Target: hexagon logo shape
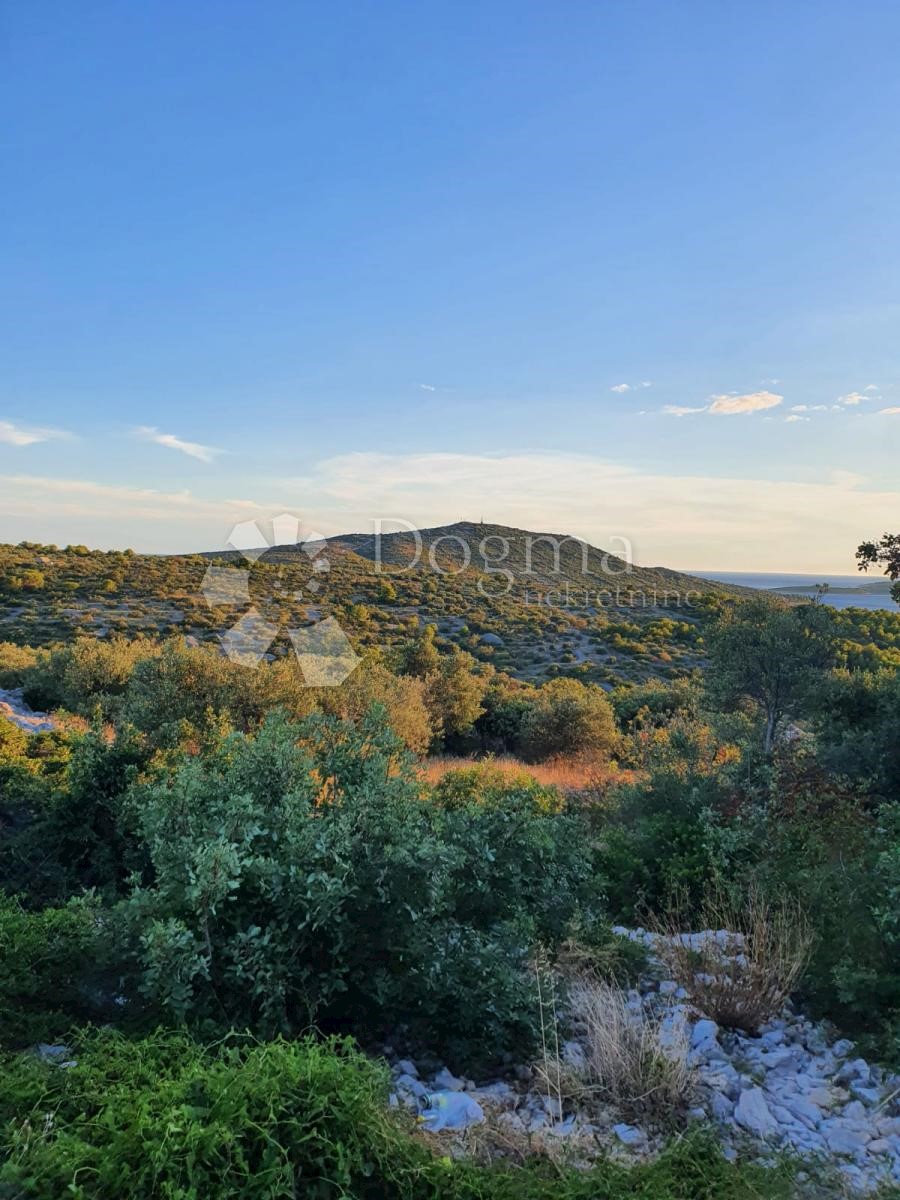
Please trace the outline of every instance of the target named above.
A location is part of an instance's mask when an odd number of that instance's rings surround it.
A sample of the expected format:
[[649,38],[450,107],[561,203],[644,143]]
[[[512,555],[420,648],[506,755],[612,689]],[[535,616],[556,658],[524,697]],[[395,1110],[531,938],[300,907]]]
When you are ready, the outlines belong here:
[[[252,605],[249,587],[250,573],[249,568],[210,566],[204,573],[200,590],[210,607],[237,609],[249,605],[219,637],[224,653],[231,660],[247,666],[259,666],[281,631]],[[294,651],[306,687],[338,687],[352,672],[360,660],[347,636],[335,617],[329,616],[303,628],[287,628],[286,632]],[[232,528],[226,543],[252,565],[272,546],[296,545],[310,558],[313,574],[303,590],[316,597],[330,568],[327,556],[327,541],[322,535],[304,530],[295,515],[283,513],[272,519],[272,540],[268,539],[256,521],[242,521]]]

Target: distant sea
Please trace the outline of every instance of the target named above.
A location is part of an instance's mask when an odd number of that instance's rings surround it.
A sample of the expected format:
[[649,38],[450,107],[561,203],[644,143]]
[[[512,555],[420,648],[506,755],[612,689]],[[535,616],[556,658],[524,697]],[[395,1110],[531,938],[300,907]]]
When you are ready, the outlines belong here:
[[[864,575],[826,575],[820,576],[797,574],[691,571],[693,575],[707,579],[764,590],[794,588],[803,589],[813,587],[817,584],[827,583],[832,587],[844,587],[857,588],[876,581],[883,585],[883,578],[875,575],[867,581]],[[855,607],[876,610],[883,609],[896,612],[900,611],[887,592],[826,593],[823,599],[825,603],[837,608]],[[802,595],[809,594],[801,591]]]

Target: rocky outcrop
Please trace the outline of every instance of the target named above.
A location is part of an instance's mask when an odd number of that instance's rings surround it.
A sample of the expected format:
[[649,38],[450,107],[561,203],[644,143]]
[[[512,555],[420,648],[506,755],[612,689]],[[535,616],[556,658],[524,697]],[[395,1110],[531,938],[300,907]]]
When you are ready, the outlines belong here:
[[55,727],[48,713],[34,712],[23,700],[22,689],[0,689],[0,715],[28,733],[49,732]]
[[[814,1022],[788,1007],[754,1036],[718,1028],[717,1023],[691,1006],[677,982],[649,974],[627,997],[635,1021],[645,1015],[662,1020],[674,1035],[680,1025],[689,1032],[689,1061],[693,1069],[694,1091],[686,1106],[685,1120],[703,1121],[715,1129],[728,1158],[754,1145],[761,1156],[782,1149],[811,1162],[828,1161],[850,1191],[871,1192],[886,1184],[900,1184],[900,1077],[855,1054],[852,1041],[830,1037],[826,1026]],[[458,1078],[444,1067],[423,1084],[413,1063],[408,1060],[394,1064],[395,1102],[418,1109],[422,1095],[435,1089],[464,1090],[488,1111],[501,1112],[504,1125],[517,1132],[571,1138],[589,1134],[599,1151],[646,1156],[658,1150],[664,1139],[658,1130],[624,1123],[611,1105],[607,1112],[548,1097],[528,1068],[518,1068],[515,1081],[496,1080],[481,1084]],[[586,1052],[576,1039],[562,1045],[562,1059],[577,1068]],[[685,936],[721,938],[721,945],[733,944],[735,936],[719,931]],[[623,930],[652,949],[654,935]]]

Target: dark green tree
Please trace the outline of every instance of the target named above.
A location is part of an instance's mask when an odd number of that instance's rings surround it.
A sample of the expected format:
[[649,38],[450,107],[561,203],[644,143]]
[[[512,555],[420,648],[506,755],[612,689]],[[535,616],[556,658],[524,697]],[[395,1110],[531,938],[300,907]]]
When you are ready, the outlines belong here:
[[895,582],[890,594],[896,603],[900,604],[900,534],[885,533],[880,540],[861,543],[856,553],[859,570],[866,572],[870,566],[883,565],[885,575]]
[[834,661],[833,614],[821,604],[786,605],[760,597],[727,608],[712,634],[709,643],[711,664],[707,679],[708,694],[714,703],[730,706],[746,697],[755,702],[761,711],[765,722],[764,746],[766,755],[771,755],[779,725],[786,717],[798,714],[813,684]]

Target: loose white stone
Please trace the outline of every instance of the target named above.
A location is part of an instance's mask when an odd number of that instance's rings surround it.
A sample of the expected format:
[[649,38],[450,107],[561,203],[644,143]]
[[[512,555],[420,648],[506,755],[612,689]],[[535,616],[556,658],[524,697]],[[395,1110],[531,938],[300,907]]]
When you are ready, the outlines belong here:
[[464,1080],[455,1076],[444,1066],[434,1077],[433,1082],[435,1089],[458,1092],[464,1090]]
[[779,1126],[768,1107],[764,1094],[759,1087],[752,1087],[741,1094],[734,1112],[734,1119],[741,1127],[763,1138],[778,1135]]
[[629,1147],[636,1147],[644,1144],[647,1140],[645,1132],[637,1127],[622,1123],[613,1126],[612,1131],[621,1143]]

